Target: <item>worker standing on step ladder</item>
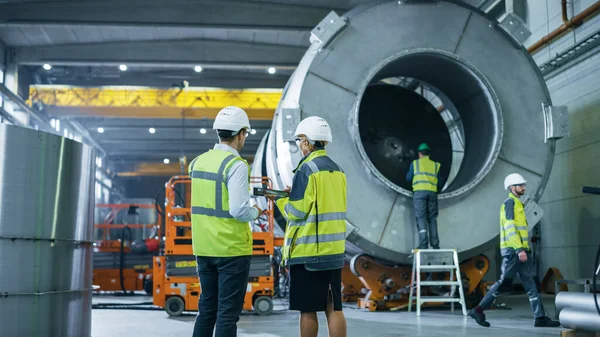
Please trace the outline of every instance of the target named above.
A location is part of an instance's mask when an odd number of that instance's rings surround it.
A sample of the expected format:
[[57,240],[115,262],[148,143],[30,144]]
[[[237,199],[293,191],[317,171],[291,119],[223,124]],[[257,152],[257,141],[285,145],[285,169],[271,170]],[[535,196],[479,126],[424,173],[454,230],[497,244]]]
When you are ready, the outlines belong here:
[[287,219],[283,252],[283,263],[290,268],[290,309],[300,311],[300,337],[316,337],[318,333],[318,323],[317,312],[325,311],[330,337],[346,337],[346,321],[342,311],[341,278],[345,252],[346,222],[346,176],[342,170],[326,153],[325,146],[332,141],[332,131],[326,120],[316,116],[303,119],[297,127],[294,137],[304,157],[294,171],[294,176],[289,198],[276,198],[277,206]]
[[249,165],[239,154],[244,145],[250,129],[249,119],[245,111],[238,107],[232,106],[221,109],[215,119],[213,127],[217,133],[220,142],[212,149],[194,159],[189,166],[189,173],[192,179],[191,198],[192,245],[197,264],[197,272],[200,280],[201,294],[193,333],[193,337],[212,337],[216,326],[215,337],[233,337],[237,335],[237,323],[242,310],[248,281],[252,250],[252,234],[248,222],[257,218],[264,212],[257,206],[250,206],[249,179]]
[[504,181],[504,187],[511,192],[500,208],[500,247],[503,258],[500,279],[493,285],[479,304],[469,312],[469,316],[475,319],[478,324],[487,328],[491,325],[487,321],[483,311],[489,308],[496,298],[503,283],[512,279],[517,273],[527,293],[535,320],[534,327],[559,327],[560,323],[552,320],[546,316],[542,302],[533,279],[534,271],[530,251],[528,237],[528,227],[523,204],[520,199],[525,193],[526,180],[519,174],[514,173],[507,176]]
[[413,161],[407,174],[406,179],[413,184],[413,203],[419,234],[419,242],[418,249],[428,249],[428,236],[433,249],[439,249],[439,242],[437,221],[438,211],[438,193],[444,185],[439,176],[441,164],[430,159],[429,157],[431,150],[428,144],[423,143],[417,148],[419,159]]

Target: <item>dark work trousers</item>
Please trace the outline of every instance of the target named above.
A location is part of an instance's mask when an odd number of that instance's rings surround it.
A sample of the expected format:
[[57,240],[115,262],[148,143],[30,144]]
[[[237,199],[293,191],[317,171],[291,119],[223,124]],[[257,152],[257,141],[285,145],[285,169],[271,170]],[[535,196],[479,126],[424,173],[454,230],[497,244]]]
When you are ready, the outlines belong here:
[[413,205],[417,221],[417,225],[419,232],[419,249],[428,249],[428,235],[429,237],[432,248],[439,248],[439,242],[437,221],[438,213],[438,198],[437,193],[430,191],[415,191],[413,194]]
[[535,272],[531,254],[527,251],[527,261],[524,263],[520,261],[516,252],[511,249],[507,254],[503,256],[500,279],[493,285],[482,300],[479,305],[484,310],[490,307],[499,293],[500,287],[505,283],[512,280],[517,273],[529,298],[531,309],[534,315],[534,318],[544,317],[545,313],[544,308],[535,283],[534,278]]
[[215,337],[237,337],[237,323],[242,310],[248,282],[251,256],[229,257],[204,257],[196,256],[198,276],[200,280],[201,290],[201,295],[199,299],[198,312],[194,326],[193,337],[213,337],[213,331],[216,325]]

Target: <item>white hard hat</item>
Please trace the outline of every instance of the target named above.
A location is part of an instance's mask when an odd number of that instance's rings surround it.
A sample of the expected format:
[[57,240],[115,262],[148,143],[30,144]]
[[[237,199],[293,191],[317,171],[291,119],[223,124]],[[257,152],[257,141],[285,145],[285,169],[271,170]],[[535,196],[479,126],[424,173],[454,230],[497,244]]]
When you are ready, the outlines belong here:
[[332,142],[332,134],[330,126],[326,120],[320,117],[314,116],[303,119],[298,125],[296,129],[294,137],[298,137],[300,135],[304,135],[312,141],[323,141]]
[[523,177],[523,176],[517,173],[512,173],[505,178],[504,183],[504,188],[508,190],[510,186],[515,185],[524,184],[527,182],[526,181]]
[[227,106],[219,111],[216,117],[213,125],[213,129],[217,130],[221,130],[238,131],[242,129],[251,129],[249,119],[247,113],[242,109],[236,106]]

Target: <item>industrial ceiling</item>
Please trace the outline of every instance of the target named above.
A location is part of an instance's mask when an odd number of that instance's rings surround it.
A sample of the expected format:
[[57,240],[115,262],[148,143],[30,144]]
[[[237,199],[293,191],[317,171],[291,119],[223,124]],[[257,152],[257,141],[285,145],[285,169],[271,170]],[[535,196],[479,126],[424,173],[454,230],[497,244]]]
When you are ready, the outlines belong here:
[[[341,14],[367,0],[259,0],[241,1],[219,0],[155,0],[103,1],[99,0],[73,1],[0,0],[0,44],[7,48],[6,63],[18,65],[20,81],[33,85],[64,85],[82,87],[117,86],[140,86],[177,89],[188,87],[211,87],[231,89],[264,88],[283,88],[310,43],[310,31],[332,10]],[[200,133],[200,129],[212,127],[212,120],[205,118],[123,118],[90,115],[70,118],[72,122],[80,124],[106,153],[108,161],[116,171],[126,169],[115,165],[127,165],[137,162],[160,162],[168,156],[175,158],[180,155],[193,156],[206,150],[214,143],[214,133]],[[271,124],[265,120],[252,120],[257,132],[249,138],[243,155],[249,158],[256,150],[260,140]],[[483,7],[498,2],[489,0],[464,0],[473,5]],[[155,133],[148,132],[150,128],[158,129]]]

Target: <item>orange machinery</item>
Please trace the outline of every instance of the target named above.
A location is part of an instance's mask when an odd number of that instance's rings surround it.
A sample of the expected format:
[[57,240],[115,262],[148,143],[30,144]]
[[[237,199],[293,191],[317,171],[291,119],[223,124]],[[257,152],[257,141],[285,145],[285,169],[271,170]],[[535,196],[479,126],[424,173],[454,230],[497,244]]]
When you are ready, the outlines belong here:
[[[412,265],[390,265],[366,255],[357,255],[343,268],[342,279],[343,288],[342,293],[344,301],[352,302],[356,300],[359,308],[371,311],[388,310],[398,310],[407,308],[411,281]],[[460,264],[461,277],[467,302],[470,296],[477,300],[482,296],[480,283],[490,267],[488,257],[480,255],[464,261]],[[450,286],[443,286],[436,289],[422,288],[426,295],[438,296],[449,291]],[[430,273],[433,280],[449,280],[449,273],[435,273]],[[439,303],[427,302],[421,307],[446,305],[444,303]],[[426,279],[429,273],[423,272],[421,278]]]
[[158,214],[152,223],[142,224],[137,210],[148,213],[156,208],[154,204],[97,204],[96,209],[96,219],[102,219],[100,223],[95,224],[95,238],[93,258],[93,284],[98,287],[94,291],[120,291],[124,293],[143,290],[148,294],[152,294],[152,258],[158,251],[162,232],[160,228],[161,218]]
[[[184,311],[197,311],[201,289],[196,272],[196,264],[192,249],[190,205],[189,195],[191,180],[189,176],[175,176],[170,179],[166,186],[165,229],[166,235],[164,255],[156,256],[153,264],[154,286],[153,301],[154,305],[161,307],[171,316],[179,316]],[[244,310],[253,310],[261,315],[267,315],[271,313],[273,308],[272,298],[274,294],[274,270],[271,261],[275,246],[282,246],[283,238],[274,238],[273,202],[269,200],[267,212],[267,227],[259,226],[265,230],[261,232],[253,231],[253,254],[250,271],[249,281],[244,302]],[[187,191],[185,207],[176,207],[174,202],[176,195],[177,187],[183,187]],[[270,186],[269,178],[256,178],[252,177],[251,182]]]

